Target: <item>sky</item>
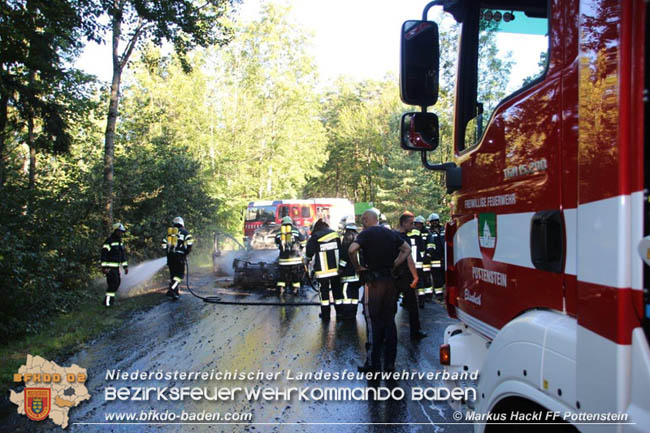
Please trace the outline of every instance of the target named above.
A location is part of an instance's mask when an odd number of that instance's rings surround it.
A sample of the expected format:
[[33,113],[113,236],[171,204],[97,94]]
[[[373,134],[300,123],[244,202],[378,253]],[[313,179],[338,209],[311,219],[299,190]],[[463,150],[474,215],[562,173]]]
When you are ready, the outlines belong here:
[[[316,60],[322,85],[340,75],[345,75],[357,80],[370,79],[382,79],[389,71],[398,77],[401,26],[404,21],[421,19],[422,11],[428,0],[275,0],[278,4],[291,4],[290,20],[313,32],[312,54]],[[534,73],[528,66],[534,69],[538,63],[540,49],[532,38],[520,34],[516,39],[500,33],[498,42],[504,51],[512,50],[519,53],[521,62],[512,68],[512,81],[517,88],[522,79]],[[81,68],[105,81],[111,81],[110,49],[108,45],[89,44],[77,64]],[[238,18],[249,22],[257,17],[261,4],[269,0],[244,0],[239,6]],[[440,19],[441,7],[435,7],[429,13],[429,19]]]
[[[312,0],[277,0],[282,4],[290,4],[292,8],[290,20],[314,32],[313,53],[319,68],[321,79],[329,80],[339,75],[346,75],[358,79],[372,78],[382,79],[388,71],[397,75],[399,63],[399,40],[401,26],[404,20],[420,18],[427,0],[329,0],[325,2]],[[96,75],[102,80],[109,81],[111,72],[111,60],[110,48],[107,44],[101,45],[89,44],[77,64],[81,68]],[[257,14],[264,0],[243,0],[239,7],[241,20],[252,20]]]

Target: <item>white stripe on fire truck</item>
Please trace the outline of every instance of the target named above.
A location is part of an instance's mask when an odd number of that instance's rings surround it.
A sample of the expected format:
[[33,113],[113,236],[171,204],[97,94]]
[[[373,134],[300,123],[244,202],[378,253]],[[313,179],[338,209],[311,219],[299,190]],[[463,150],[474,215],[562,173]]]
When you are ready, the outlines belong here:
[[[577,280],[604,286],[642,290],[642,278],[643,264],[636,250],[643,235],[643,192],[636,192],[629,195],[623,195],[580,205],[577,209],[564,209],[566,241],[565,275],[578,275]],[[530,268],[534,268],[530,254],[530,223],[534,212],[497,215],[497,240],[493,261]],[[473,219],[460,226],[454,237],[454,265],[462,259],[471,258],[482,259],[478,239],[477,219]]]
[[577,252],[577,276],[580,281],[606,286],[621,288],[630,288],[641,291],[643,264],[636,250],[642,237],[643,217],[643,192],[636,192],[630,195],[623,195],[580,205],[577,212]]
[[524,213],[518,213],[497,215],[497,240],[493,260],[499,262],[505,263],[528,268],[534,268],[531,258],[530,249],[530,238],[531,222],[534,212],[528,212]]
[[463,259],[472,258],[482,259],[478,239],[478,220],[475,218],[460,226],[454,236],[453,245],[454,265]]
[[577,230],[576,226],[577,222],[577,212],[575,208],[570,209],[564,209],[565,234],[566,242],[565,274],[572,275],[576,275],[577,264],[576,257],[577,256],[576,252]]

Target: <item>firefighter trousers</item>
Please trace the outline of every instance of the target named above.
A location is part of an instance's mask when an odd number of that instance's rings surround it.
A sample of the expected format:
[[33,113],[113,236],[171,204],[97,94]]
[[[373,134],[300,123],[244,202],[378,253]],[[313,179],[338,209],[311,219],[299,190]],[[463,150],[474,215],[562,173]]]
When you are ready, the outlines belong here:
[[342,282],[341,284],[343,299],[343,312],[344,316],[352,318],[356,317],[359,300],[359,292],[362,285],[361,281],[353,281],[349,282]]
[[421,306],[425,303],[424,302],[426,293],[426,286],[425,275],[426,275],[422,268],[417,268],[418,279],[417,289],[418,299]]
[[341,286],[340,277],[336,276],[331,276],[333,277],[318,278],[320,289],[321,314],[321,318],[326,320],[329,319],[331,310],[330,295],[330,291],[332,292],[336,311],[338,315],[342,306],[343,299]]
[[121,281],[120,273],[119,268],[109,268],[107,274],[106,273],[107,287],[105,301],[105,306],[110,306],[119,288]]
[[444,269],[441,267],[433,267],[432,270],[432,280],[434,291],[436,295],[442,295],[443,291],[443,287],[445,282],[445,278]]
[[419,317],[418,298],[416,292],[418,288],[411,288],[410,285],[412,281],[412,276],[409,274],[401,274],[396,280],[396,285],[399,292],[403,297],[403,307],[407,310],[409,317],[410,335],[417,333],[421,328]]
[[383,277],[366,284],[364,291],[364,313],[366,318],[370,343],[366,345],[368,352],[366,364],[373,369],[381,370],[382,351],[384,354],[384,370],[394,369],[397,349],[397,331],[395,321],[395,317],[397,306],[397,291],[392,277]]
[[294,264],[290,265],[280,265],[278,279],[275,286],[279,289],[292,288],[297,291],[301,286],[301,273],[303,268],[303,264]]
[[432,281],[431,268],[424,266],[422,276],[423,281],[422,282],[424,289],[425,299],[428,301],[432,300],[433,294],[433,286]]
[[185,273],[185,256],[180,254],[169,254],[167,260],[167,262],[170,274],[170,279],[169,288],[178,294],[179,286],[183,280]]

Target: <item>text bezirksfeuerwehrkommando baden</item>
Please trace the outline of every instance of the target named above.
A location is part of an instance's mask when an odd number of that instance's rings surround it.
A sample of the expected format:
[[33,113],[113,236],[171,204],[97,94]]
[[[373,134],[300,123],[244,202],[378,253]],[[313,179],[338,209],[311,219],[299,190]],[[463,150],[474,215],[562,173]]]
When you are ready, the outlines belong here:
[[[452,381],[477,380],[478,372],[456,372],[440,371],[422,372],[412,371],[382,372],[328,371],[320,370],[305,372],[296,372],[288,369],[275,372],[227,370],[191,371],[145,371],[141,370],[125,371],[114,369],[107,370],[105,378],[107,382],[119,382],[117,386],[109,385],[104,388],[104,397],[106,401],[122,400],[139,401],[180,401],[189,400],[232,401],[241,398],[251,401],[259,400],[274,401],[282,400],[319,401],[326,400],[339,401],[362,400],[401,400],[407,397],[407,390],[397,387],[352,386],[345,384],[334,386],[311,386],[304,383],[343,381],[402,380],[443,381],[448,380]],[[467,401],[476,399],[476,389],[471,387],[416,387],[408,388],[408,396],[413,400],[463,400]],[[141,386],[146,381],[203,382],[185,386]],[[276,381],[286,382],[290,381],[295,382],[296,386],[281,386],[270,384]],[[222,382],[217,385],[203,386],[210,381]],[[244,382],[256,382],[250,384]]]
[[125,371],[117,369],[107,369],[105,377],[105,381],[152,381],[156,380],[209,381],[276,381],[280,380],[295,381],[336,381],[359,380],[425,380],[429,381],[440,380],[451,380],[456,381],[477,380],[479,372],[453,372],[440,370],[424,372],[403,370],[392,372],[369,372],[365,373],[345,370],[341,371],[326,371],[322,370],[310,371],[294,371],[289,369],[273,372],[266,372],[261,370],[247,371],[232,370],[186,371],[141,370]]

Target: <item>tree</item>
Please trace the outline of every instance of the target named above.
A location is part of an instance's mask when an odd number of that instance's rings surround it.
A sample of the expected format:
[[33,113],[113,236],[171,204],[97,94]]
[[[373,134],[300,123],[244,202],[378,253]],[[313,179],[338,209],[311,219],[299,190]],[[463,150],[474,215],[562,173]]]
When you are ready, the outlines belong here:
[[[0,189],[4,185],[6,178],[5,168],[6,148],[9,131],[18,129],[25,123],[28,129],[27,137],[33,157],[37,146],[55,152],[65,151],[70,144],[69,121],[66,117],[65,87],[66,77],[82,78],[80,74],[66,67],[81,47],[79,40],[83,36],[95,40],[98,28],[93,18],[95,10],[91,0],[24,0],[0,2],[0,81]],[[38,118],[41,122],[40,141],[34,134],[34,122]],[[33,186],[34,162],[32,157],[29,185]]]
[[[114,141],[118,112],[120,85],[123,72],[127,66],[130,58],[136,47],[148,41],[160,44],[164,41],[171,42],[185,70],[191,69],[187,59],[188,52],[195,47],[200,46],[223,45],[230,41],[232,34],[231,26],[226,20],[228,10],[234,0],[206,0],[200,3],[190,0],[162,0],[153,2],[144,0],[99,0],[110,18],[113,68],[105,136],[104,169],[104,204],[105,222],[108,227],[112,224],[113,214]],[[120,42],[124,44],[120,51]]]
[[217,63],[212,69],[231,71],[227,74],[219,74],[211,85],[209,110],[214,128],[207,142],[205,159],[211,163],[209,168],[213,191],[217,192],[232,216],[237,215],[237,221],[241,222],[242,211],[249,200],[300,197],[307,178],[318,173],[318,168],[327,158],[325,129],[319,120],[320,105],[316,89],[317,77],[315,61],[306,51],[311,39],[303,29],[287,20],[288,8],[270,4],[263,7],[259,20],[242,25],[237,32],[237,38],[212,61]]

